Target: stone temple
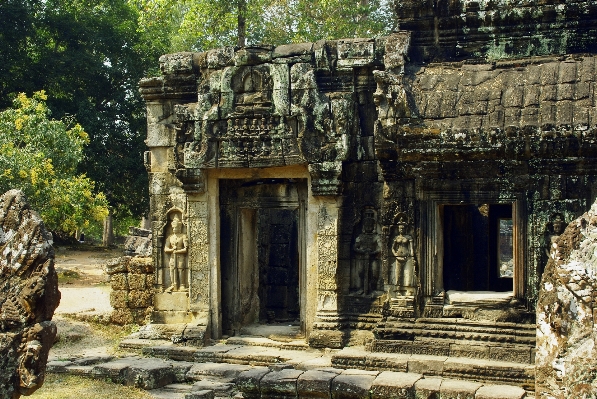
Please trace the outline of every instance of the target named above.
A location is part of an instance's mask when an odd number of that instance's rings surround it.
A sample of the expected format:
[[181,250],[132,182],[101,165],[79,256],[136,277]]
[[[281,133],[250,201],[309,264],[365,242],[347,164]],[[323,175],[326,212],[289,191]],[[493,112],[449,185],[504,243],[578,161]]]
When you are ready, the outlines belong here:
[[164,55],[160,60],[162,76],[142,80],[140,90],[147,104],[148,132],[145,162],[149,174],[155,287],[151,324],[155,331],[199,343],[241,334],[255,326],[281,326],[313,347],[340,348],[363,344],[371,351],[509,360],[532,365],[535,354],[535,311],[542,273],[556,240],[567,224],[587,211],[597,196],[597,5],[591,1],[540,1],[404,0],[395,6],[399,29],[388,37],[326,41],[272,47],[266,45]]

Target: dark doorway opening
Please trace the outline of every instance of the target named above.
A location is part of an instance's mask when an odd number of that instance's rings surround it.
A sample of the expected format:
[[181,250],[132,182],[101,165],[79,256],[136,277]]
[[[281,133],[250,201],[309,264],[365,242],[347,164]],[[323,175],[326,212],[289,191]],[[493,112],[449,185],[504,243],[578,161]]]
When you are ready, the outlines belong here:
[[443,264],[444,290],[473,291],[513,291],[513,247],[512,224],[512,204],[461,204],[459,205],[443,205],[443,237],[444,249]]
[[304,245],[300,234],[305,213],[306,179],[263,179],[259,180],[220,180],[220,261],[222,334],[234,335],[246,326],[257,323],[276,323],[299,324],[301,320],[301,255]]

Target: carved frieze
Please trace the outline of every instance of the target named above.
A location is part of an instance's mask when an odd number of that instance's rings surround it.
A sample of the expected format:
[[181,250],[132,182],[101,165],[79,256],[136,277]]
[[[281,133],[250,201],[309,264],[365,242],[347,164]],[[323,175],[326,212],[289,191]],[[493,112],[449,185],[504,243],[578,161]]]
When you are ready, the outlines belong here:
[[317,230],[318,280],[318,303],[317,307],[318,311],[337,311],[337,268],[338,252],[337,217],[325,204],[319,208],[317,222]]

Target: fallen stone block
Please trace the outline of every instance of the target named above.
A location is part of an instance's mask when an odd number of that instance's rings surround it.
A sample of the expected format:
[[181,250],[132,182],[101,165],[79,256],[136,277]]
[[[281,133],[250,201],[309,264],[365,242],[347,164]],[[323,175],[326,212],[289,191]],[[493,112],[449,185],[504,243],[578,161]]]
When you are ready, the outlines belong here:
[[296,398],[297,394],[297,380],[304,371],[292,369],[283,369],[278,371],[273,371],[267,374],[261,379],[260,388],[262,398]]
[[65,373],[68,371],[66,367],[73,365],[73,362],[68,360],[54,360],[56,361],[51,361],[47,363],[46,367],[46,371],[50,373]]
[[338,375],[332,382],[332,399],[370,399],[370,390],[373,382],[379,373],[377,372],[361,370],[345,370],[342,374]]
[[297,391],[299,398],[331,398],[331,392],[332,380],[343,371],[339,369],[320,369],[318,370],[309,370],[300,375],[297,381]]
[[415,399],[415,383],[422,378],[422,374],[385,371],[379,374],[373,382],[371,388],[371,399]]
[[272,371],[267,367],[261,367],[255,367],[249,370],[242,372],[237,376],[236,381],[236,385],[239,391],[243,393],[243,394],[246,399],[257,399],[261,397],[260,388],[260,382],[264,376]]

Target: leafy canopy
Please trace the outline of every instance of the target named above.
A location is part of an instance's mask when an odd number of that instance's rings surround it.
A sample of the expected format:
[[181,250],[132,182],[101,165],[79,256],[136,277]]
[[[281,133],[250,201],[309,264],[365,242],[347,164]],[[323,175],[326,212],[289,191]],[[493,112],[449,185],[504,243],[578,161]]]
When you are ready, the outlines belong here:
[[106,197],[102,194],[94,194],[94,182],[82,174],[77,174],[77,167],[83,156],[84,146],[89,142],[87,134],[80,125],[71,120],[50,120],[50,113],[46,103],[47,97],[42,90],[29,97],[21,93],[15,98],[13,107],[0,112],[0,193],[15,188],[22,190],[27,197],[32,207],[38,211],[49,229],[61,235],[71,235],[79,228],[87,228],[91,223],[100,221],[108,214]]
[[[246,35],[247,44],[267,43],[275,45],[289,43],[311,42],[323,39],[333,39],[377,36],[390,33],[393,28],[391,0],[137,0],[136,4],[140,11],[141,27],[148,30],[159,31],[171,39],[169,51],[203,51],[217,47],[237,45],[238,35]],[[246,22],[245,33],[239,29],[239,17]]]

